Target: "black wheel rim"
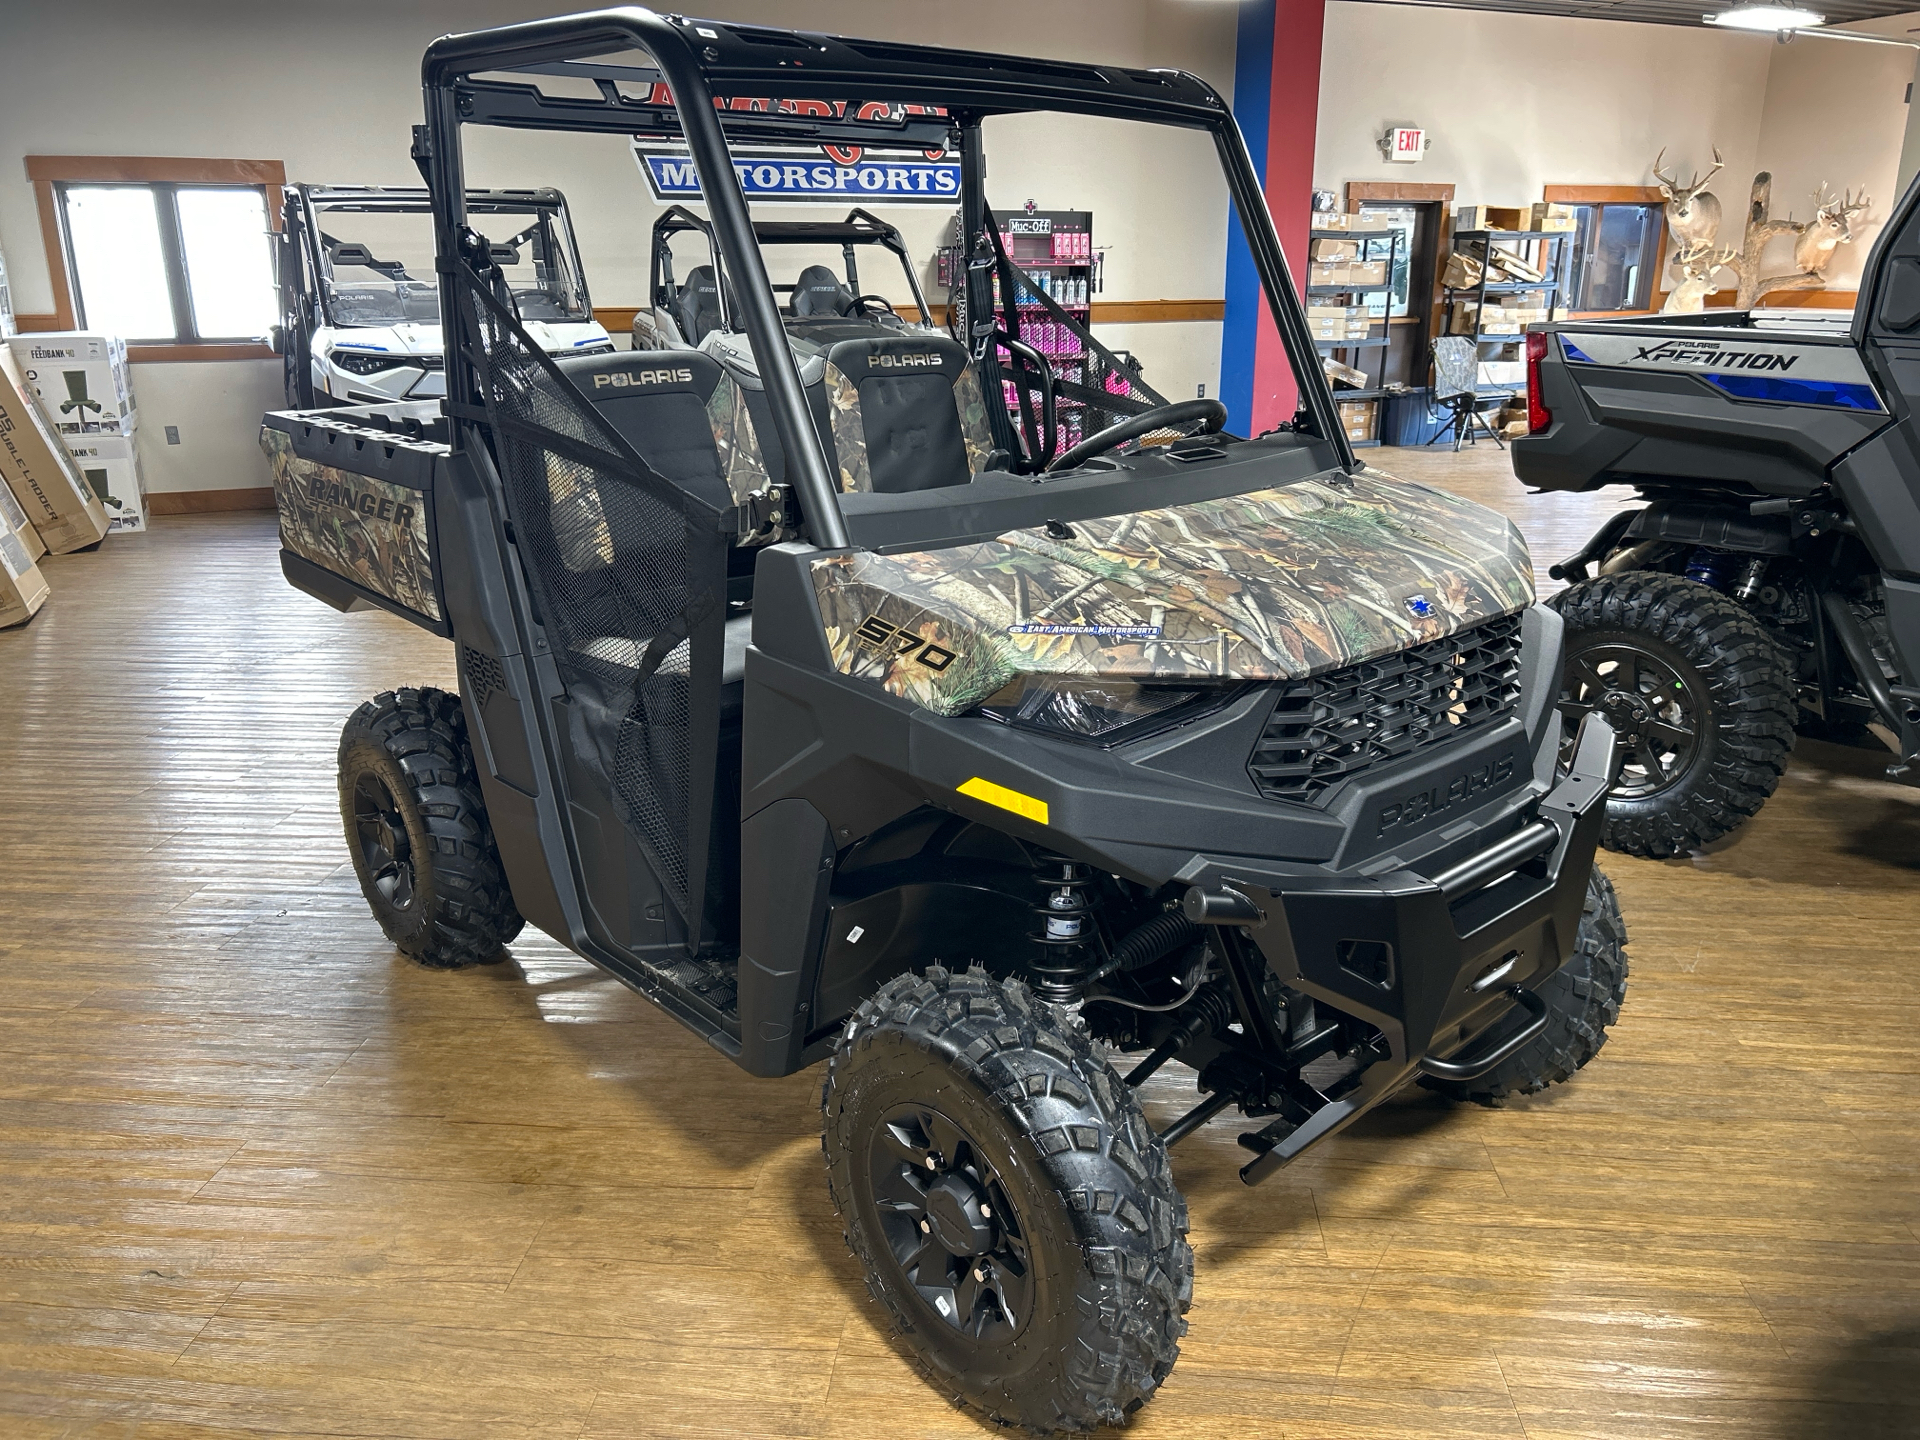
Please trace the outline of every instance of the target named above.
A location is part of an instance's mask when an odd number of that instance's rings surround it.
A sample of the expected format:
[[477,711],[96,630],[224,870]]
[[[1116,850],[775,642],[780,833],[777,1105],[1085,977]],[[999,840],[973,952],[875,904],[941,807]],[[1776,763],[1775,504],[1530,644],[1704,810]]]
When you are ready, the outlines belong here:
[[870,1183],[886,1248],[902,1277],[932,1312],[958,1333],[989,1343],[1013,1338],[1027,1325],[1033,1310],[1033,1270],[1027,1238],[997,1168],[967,1132],[943,1114],[927,1106],[909,1104],[892,1107],[876,1129],[870,1152]]
[[1570,764],[1578,722],[1590,712],[1605,715],[1619,737],[1623,755],[1622,771],[1611,792],[1616,799],[1644,799],[1658,794],[1678,783],[1691,767],[1700,750],[1705,699],[1698,679],[1638,645],[1624,641],[1596,644],[1568,655],[1566,684],[1558,707],[1564,718],[1561,760]]
[[353,794],[354,827],[368,881],[395,910],[406,910],[413,902],[415,890],[410,844],[405,822],[386,783],[377,775],[367,771],[357,778]]

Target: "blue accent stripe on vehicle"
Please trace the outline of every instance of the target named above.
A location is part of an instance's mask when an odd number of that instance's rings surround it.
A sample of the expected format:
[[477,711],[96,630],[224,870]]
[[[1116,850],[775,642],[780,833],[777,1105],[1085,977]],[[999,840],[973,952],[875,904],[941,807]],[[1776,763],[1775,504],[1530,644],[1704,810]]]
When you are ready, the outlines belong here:
[[[1229,410],[1228,432],[1251,435],[1258,323],[1265,303],[1245,235],[1229,202],[1224,294],[1225,306],[1222,337],[1220,397]],[[1276,0],[1242,4],[1238,17],[1232,109],[1245,137],[1252,162],[1264,189],[1266,178]],[[1305,257],[1288,257],[1297,268]]]
[[1590,364],[1594,363],[1590,357],[1562,335],[1561,344],[1563,353],[1566,359]]
[[1711,384],[1736,398],[1781,403],[1809,405],[1879,412],[1884,409],[1871,386],[1866,384],[1780,377],[1776,375],[1708,373],[1705,377]]

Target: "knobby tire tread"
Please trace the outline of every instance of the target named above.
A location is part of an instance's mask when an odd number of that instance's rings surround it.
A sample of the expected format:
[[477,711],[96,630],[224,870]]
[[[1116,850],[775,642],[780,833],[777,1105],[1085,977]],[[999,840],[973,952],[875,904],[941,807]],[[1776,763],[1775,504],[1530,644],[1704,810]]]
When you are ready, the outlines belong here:
[[[845,1241],[866,1272],[869,1292],[884,1306],[927,1379],[957,1402],[973,1406],[997,1423],[1043,1431],[1080,1431],[1121,1421],[1154,1394],[1174,1366],[1192,1297],[1193,1271],[1186,1202],[1174,1185],[1170,1162],[1130,1090],[1097,1053],[1080,1017],[1035,998],[1022,982],[997,980],[977,965],[957,974],[937,966],[922,975],[908,973],[884,985],[851,1016],[829,1064],[821,1095],[830,1197],[846,1222]],[[885,1241],[864,1233],[853,1200],[849,1121],[840,1102],[852,1075],[880,1037],[889,1033],[941,1058],[984,1093],[1032,1144],[1028,1158],[1068,1205],[1082,1259],[1074,1296],[1080,1320],[1064,1364],[1042,1378],[1024,1374],[1011,1385],[948,1374],[926,1362],[912,1341],[917,1322],[906,1299],[880,1280],[874,1247]]]
[[422,964],[435,968],[454,968],[488,960],[519,933],[524,923],[514,904],[487,816],[460,697],[432,687],[407,688],[382,693],[359,707],[347,721],[340,744],[341,802],[350,845],[358,849],[353,837],[351,756],[358,745],[370,744],[394,760],[407,793],[394,795],[403,804],[409,795],[434,846],[430,858],[433,902],[430,924],[414,924],[395,934],[375,904],[375,913],[397,946]]

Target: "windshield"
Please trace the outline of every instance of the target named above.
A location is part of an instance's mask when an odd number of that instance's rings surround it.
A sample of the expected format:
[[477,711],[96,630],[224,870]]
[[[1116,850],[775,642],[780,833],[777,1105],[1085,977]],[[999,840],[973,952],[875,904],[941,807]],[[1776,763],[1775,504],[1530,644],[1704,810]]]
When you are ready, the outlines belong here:
[[[386,327],[406,323],[439,324],[439,292],[435,276],[433,221],[425,207],[349,210],[314,202],[322,288],[330,321],[341,327]],[[476,202],[469,211],[469,224],[489,241],[493,262],[500,266],[522,321],[580,322],[592,319],[575,261],[573,241],[564,210],[543,206],[483,207]]]

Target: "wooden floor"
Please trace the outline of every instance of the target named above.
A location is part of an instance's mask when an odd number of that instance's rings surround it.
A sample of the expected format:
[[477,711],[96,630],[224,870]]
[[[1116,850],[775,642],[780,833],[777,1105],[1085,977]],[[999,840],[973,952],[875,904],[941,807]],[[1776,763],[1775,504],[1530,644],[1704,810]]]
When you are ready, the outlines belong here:
[[[362,697],[403,682],[452,683],[451,649],[387,616],[336,616],[279,580],[270,516],[183,517],[46,566],[54,599],[27,630],[0,633],[0,1437],[211,1437],[975,1436],[987,1429],[925,1389],[881,1329],[828,1208],[817,1139],[818,1073],[757,1082],[549,940],[529,935],[501,963],[451,974],[418,970],[388,948],[357,895],[335,814],[331,762],[341,719]],[[1586,1074],[1552,1098],[1493,1113],[1418,1096],[1391,1105],[1259,1189],[1239,1185],[1235,1123],[1221,1122],[1175,1152],[1193,1214],[1199,1278],[1184,1359],[1131,1429],[1137,1437],[1861,1439],[1920,1435],[1920,792],[1886,785],[1869,758],[1804,746],[1778,796],[1747,831],[1710,853],[1664,865],[1611,859],[1632,936],[1633,989],[1613,1041]],[[1533,534],[1543,565],[1582,541],[1614,499],[1526,499],[1489,449],[1477,455],[1367,451],[1375,464],[1501,503]],[[1192,1095],[1186,1072],[1153,1085],[1150,1107],[1164,1119]]]

